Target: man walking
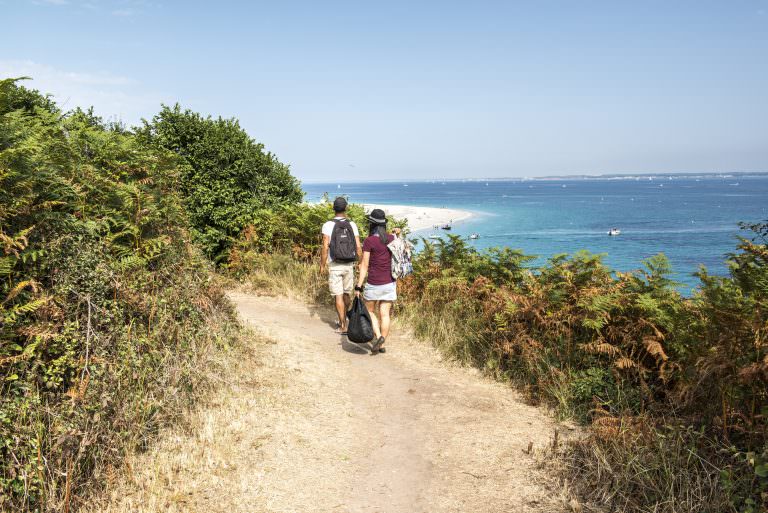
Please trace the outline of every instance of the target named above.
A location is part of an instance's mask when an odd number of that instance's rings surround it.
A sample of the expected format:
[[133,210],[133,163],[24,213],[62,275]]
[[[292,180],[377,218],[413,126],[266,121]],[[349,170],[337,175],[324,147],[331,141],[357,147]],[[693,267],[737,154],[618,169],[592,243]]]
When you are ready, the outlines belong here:
[[344,197],[337,197],[334,201],[333,205],[335,216],[332,220],[325,222],[322,227],[323,242],[322,246],[320,266],[321,273],[328,272],[328,281],[330,292],[335,298],[335,304],[338,317],[337,333],[346,334],[347,328],[347,322],[346,313],[350,306],[352,293],[354,288],[354,263],[362,258],[362,249],[360,241],[358,228],[354,222],[348,219],[346,214],[347,202]]

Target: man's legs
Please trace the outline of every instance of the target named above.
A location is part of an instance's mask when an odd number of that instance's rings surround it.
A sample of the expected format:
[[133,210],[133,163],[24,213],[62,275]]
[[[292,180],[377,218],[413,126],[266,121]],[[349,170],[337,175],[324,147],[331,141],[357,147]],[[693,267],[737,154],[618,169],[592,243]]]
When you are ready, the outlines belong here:
[[329,266],[329,288],[331,293],[334,297],[336,311],[338,316],[339,328],[341,332],[347,332],[347,319],[346,314],[351,304],[351,294],[354,288],[354,266],[351,264],[337,264],[331,263]]
[[335,305],[339,321],[340,331],[346,332],[347,328],[347,321],[346,317],[347,305],[349,301],[349,296],[346,294],[335,295]]
[[337,301],[337,313],[339,313],[343,330],[346,333],[347,329],[348,320],[345,313],[351,308],[351,295],[353,294],[354,286],[354,264],[347,264],[343,272],[342,284],[344,293],[342,297],[343,312],[339,311],[338,300]]

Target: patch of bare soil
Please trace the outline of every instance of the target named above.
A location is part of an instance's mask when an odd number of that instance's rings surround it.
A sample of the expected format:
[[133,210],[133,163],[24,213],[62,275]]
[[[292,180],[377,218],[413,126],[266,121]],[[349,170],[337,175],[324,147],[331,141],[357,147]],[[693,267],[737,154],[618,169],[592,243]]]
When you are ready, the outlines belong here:
[[129,477],[111,486],[104,503],[93,504],[96,512],[347,512],[351,513],[480,512],[558,512],[568,508],[558,490],[549,488],[533,457],[526,453],[530,443],[540,448],[548,444],[557,424],[540,409],[526,405],[510,388],[480,377],[477,372],[445,364],[431,348],[394,333],[387,342],[388,353],[371,356],[366,345],[358,346],[333,333],[331,312],[286,299],[232,293],[242,319],[267,336],[271,343],[254,341],[253,360],[241,362],[217,397],[198,412],[187,432],[170,433],[148,453],[131,459]]

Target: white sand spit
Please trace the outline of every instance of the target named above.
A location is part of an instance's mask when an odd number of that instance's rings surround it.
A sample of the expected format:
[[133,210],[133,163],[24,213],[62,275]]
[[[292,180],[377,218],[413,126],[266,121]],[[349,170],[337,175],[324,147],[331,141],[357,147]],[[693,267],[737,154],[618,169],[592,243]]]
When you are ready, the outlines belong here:
[[382,209],[387,215],[407,219],[410,230],[415,232],[430,229],[436,225],[442,225],[448,223],[457,223],[468,219],[476,215],[472,212],[458,209],[414,206],[398,205],[364,204],[367,213],[376,208]]

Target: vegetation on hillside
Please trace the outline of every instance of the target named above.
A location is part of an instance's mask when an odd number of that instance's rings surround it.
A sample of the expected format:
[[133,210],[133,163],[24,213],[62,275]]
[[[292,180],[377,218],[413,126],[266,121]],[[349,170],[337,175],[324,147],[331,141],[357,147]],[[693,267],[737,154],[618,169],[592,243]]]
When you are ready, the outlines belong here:
[[0,90],[0,511],[71,511],[87,496],[89,486],[110,479],[123,453],[145,446],[163,423],[174,418],[200,391],[212,359],[235,340],[233,314],[202,253],[193,244],[180,192],[185,164],[175,153],[147,145],[120,126],[106,124],[90,111],[61,112],[49,98],[19,86],[15,80],[2,80]]

